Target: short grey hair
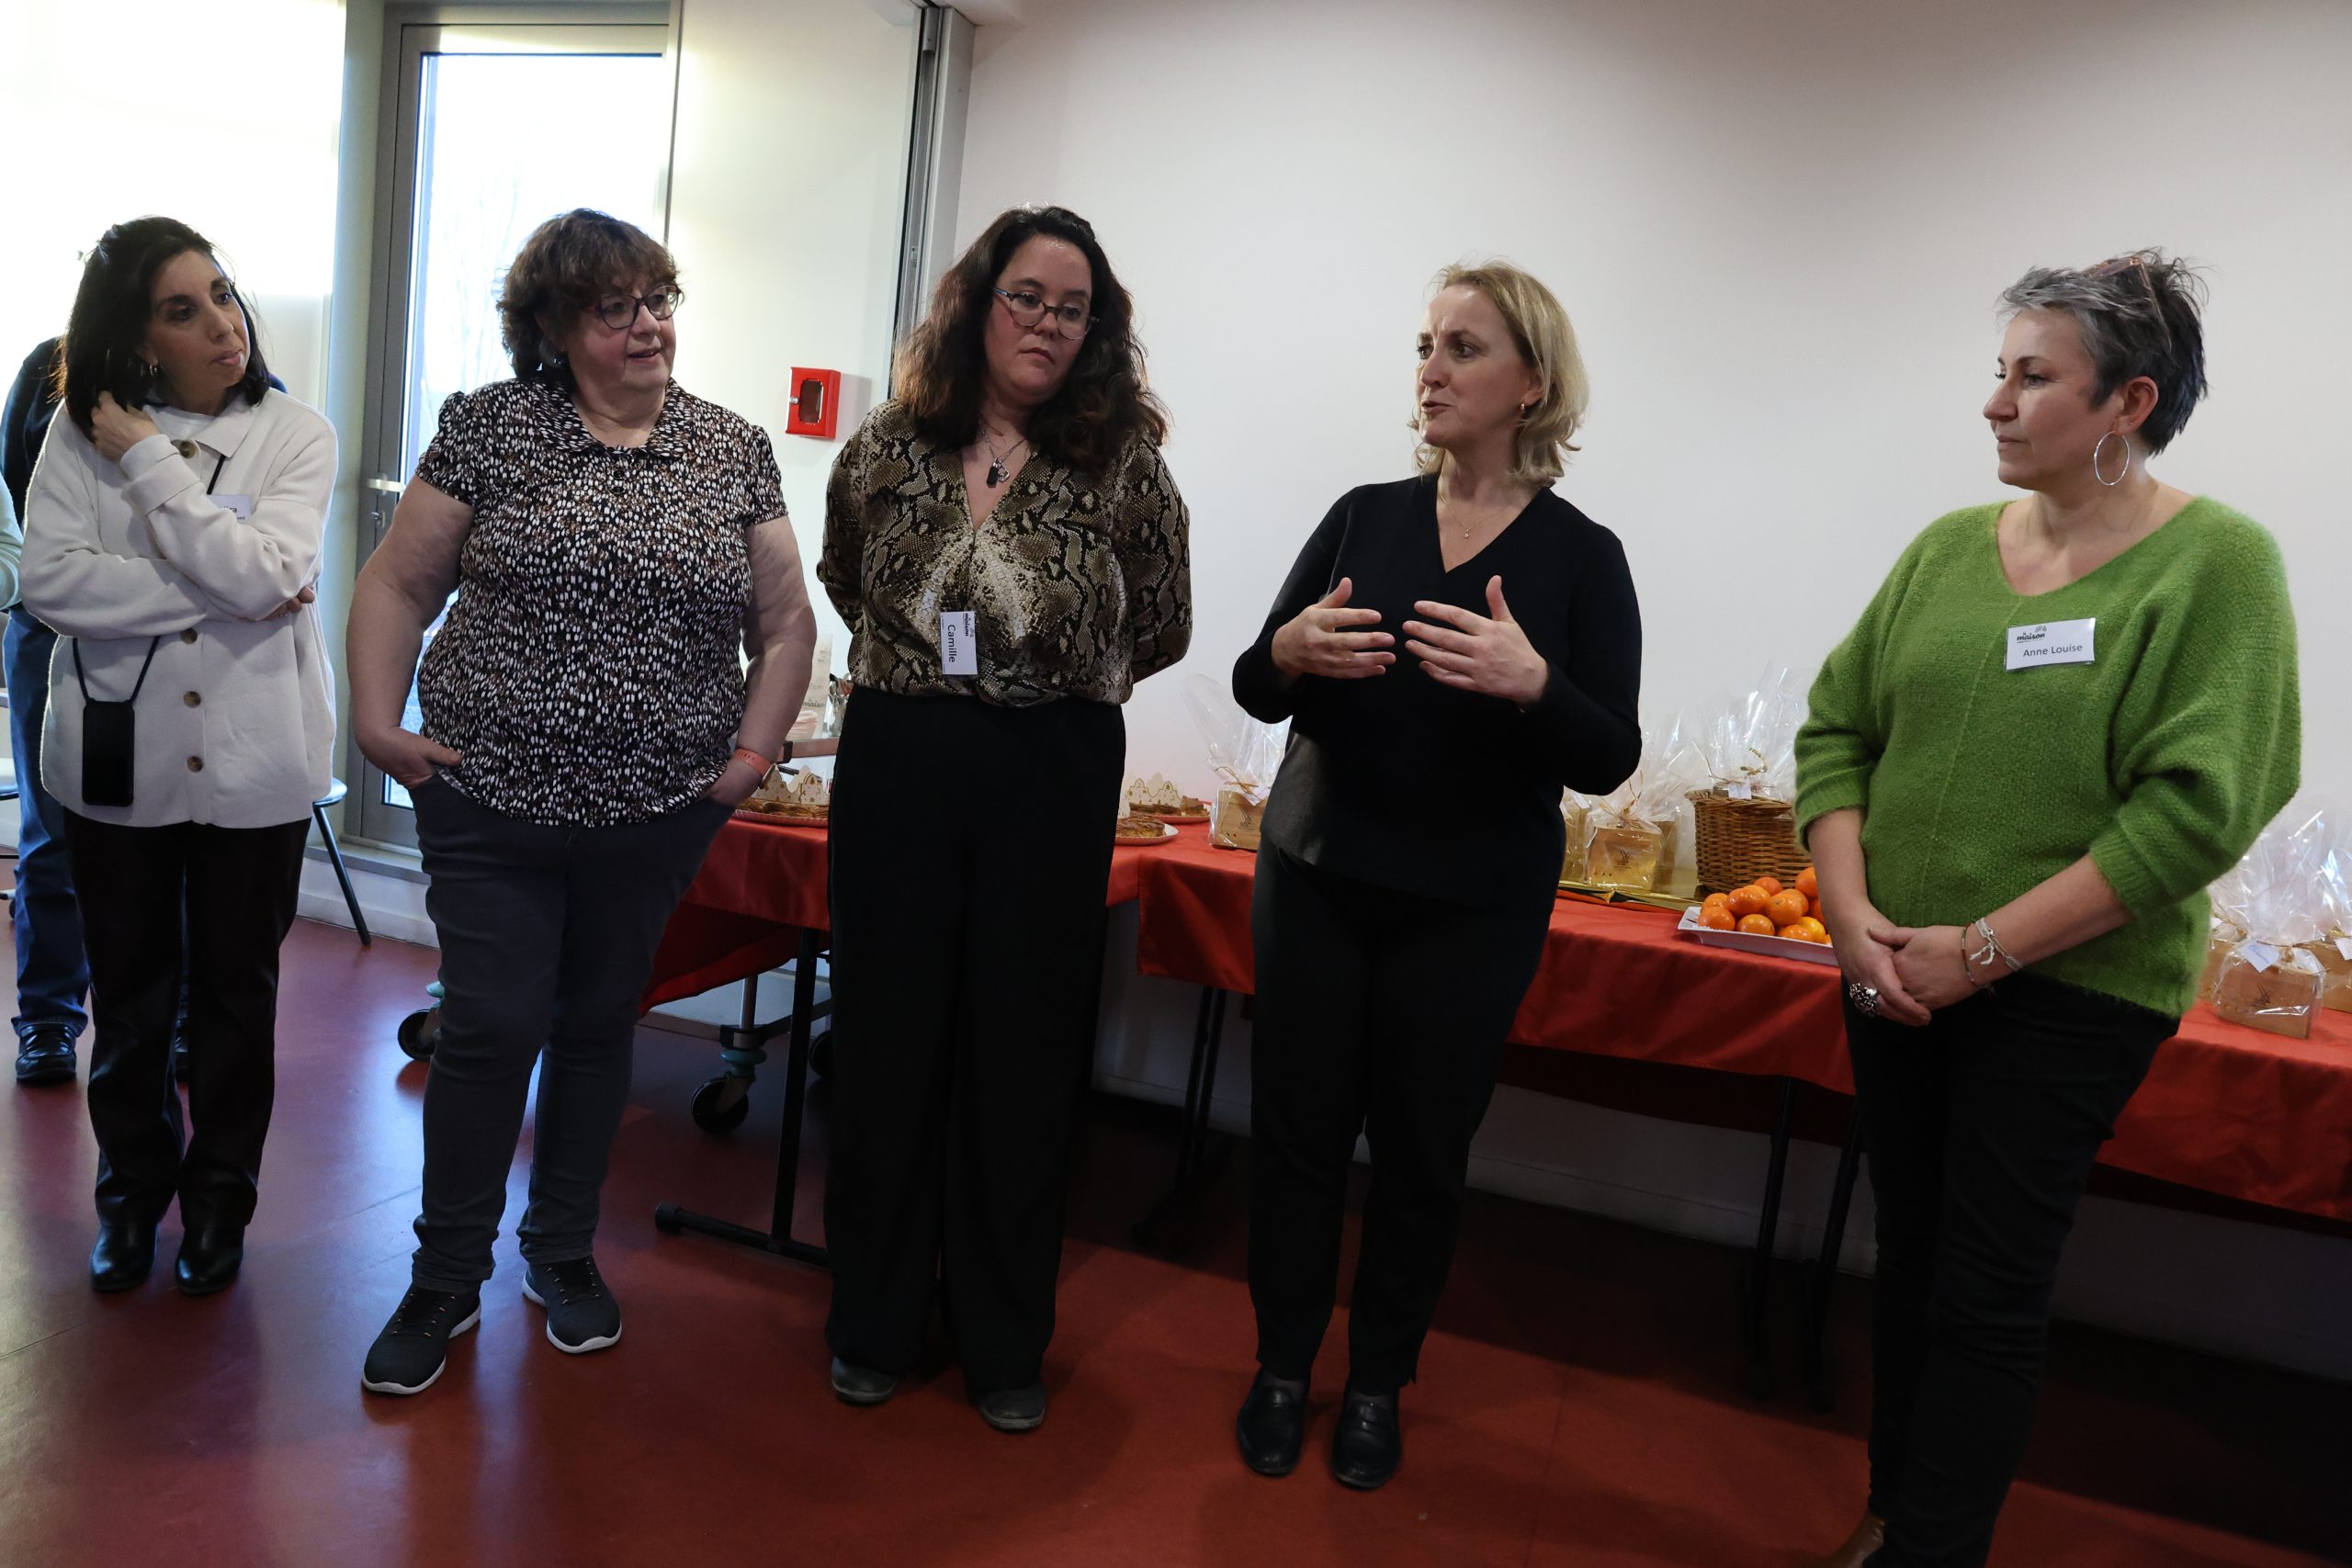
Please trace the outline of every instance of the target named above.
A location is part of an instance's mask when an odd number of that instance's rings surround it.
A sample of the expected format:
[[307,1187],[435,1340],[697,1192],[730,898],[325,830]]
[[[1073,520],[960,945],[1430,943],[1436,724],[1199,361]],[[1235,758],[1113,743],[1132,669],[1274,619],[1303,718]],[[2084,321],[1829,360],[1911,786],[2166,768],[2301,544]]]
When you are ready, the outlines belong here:
[[2086,269],[2036,267],[2002,293],[2001,303],[2008,316],[2033,309],[2062,310],[2074,317],[2098,378],[2092,401],[2102,402],[2126,383],[2144,375],[2157,386],[2157,404],[2137,432],[2141,443],[2151,455],[2165,450],[2208,389],[2200,321],[2206,289],[2201,276],[2187,264],[2153,248],[2119,256]]

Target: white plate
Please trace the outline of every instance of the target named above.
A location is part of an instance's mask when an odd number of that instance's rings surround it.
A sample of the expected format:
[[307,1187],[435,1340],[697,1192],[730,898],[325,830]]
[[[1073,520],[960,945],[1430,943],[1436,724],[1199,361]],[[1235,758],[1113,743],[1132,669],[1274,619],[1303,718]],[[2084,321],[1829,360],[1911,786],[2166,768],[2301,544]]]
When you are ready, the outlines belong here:
[[1793,959],[1836,968],[1838,963],[1834,950],[1828,945],[1779,937],[1713,930],[1699,925],[1699,908],[1686,908],[1677,929],[1679,934],[1692,937],[1705,945],[1724,947],[1764,955]]

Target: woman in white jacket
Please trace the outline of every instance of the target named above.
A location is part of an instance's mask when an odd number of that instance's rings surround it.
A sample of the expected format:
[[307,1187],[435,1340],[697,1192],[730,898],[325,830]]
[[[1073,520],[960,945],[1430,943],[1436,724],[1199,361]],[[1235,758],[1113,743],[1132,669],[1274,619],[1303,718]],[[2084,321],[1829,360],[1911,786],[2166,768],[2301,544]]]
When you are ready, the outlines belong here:
[[[245,311],[205,239],[182,223],[152,216],[112,227],[89,255],[69,323],[62,404],[27,496],[22,585],[25,606],[62,634],[51,666],[42,778],[62,807],[90,962],[95,1038],[86,1099],[99,1151],[92,1284],[103,1292],[136,1287],[152,1269],[157,1223],[177,1197],[184,1234],[175,1272],[180,1291],[198,1295],[225,1288],[239,1269],[272,1101],[277,953],[292,919],[311,807],[328,789],[334,727],[331,675],[317,619],[309,610],[335,468],[335,435],[322,416],[270,387]],[[189,977],[190,1066],[186,1137],[169,1056],[185,928]]]

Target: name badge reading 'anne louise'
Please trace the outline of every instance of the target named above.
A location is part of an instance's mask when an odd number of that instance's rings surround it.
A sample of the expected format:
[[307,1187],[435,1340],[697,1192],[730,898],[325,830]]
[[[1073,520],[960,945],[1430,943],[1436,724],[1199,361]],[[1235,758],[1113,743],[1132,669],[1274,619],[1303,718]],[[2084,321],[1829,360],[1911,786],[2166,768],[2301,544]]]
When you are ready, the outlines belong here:
[[2012,671],[2050,665],[2093,663],[2095,617],[2073,620],[2013,626],[2007,632],[2007,670]]

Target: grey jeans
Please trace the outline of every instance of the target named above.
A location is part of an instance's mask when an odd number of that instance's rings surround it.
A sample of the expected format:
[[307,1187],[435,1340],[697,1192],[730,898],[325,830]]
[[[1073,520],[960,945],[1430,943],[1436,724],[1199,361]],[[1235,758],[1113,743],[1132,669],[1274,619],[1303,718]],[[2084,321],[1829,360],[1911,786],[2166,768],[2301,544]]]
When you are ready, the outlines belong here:
[[438,778],[413,793],[430,913],[440,940],[441,1020],[424,1103],[424,1176],[412,1278],[424,1288],[465,1292],[487,1279],[535,1060],[540,1063],[528,1204],[517,1234],[526,1258],[548,1264],[590,1256],[609,1153],[628,1096],[639,1004],[663,928],[729,812],[707,799],[652,820],[610,827],[548,826],[524,821],[484,807]]

